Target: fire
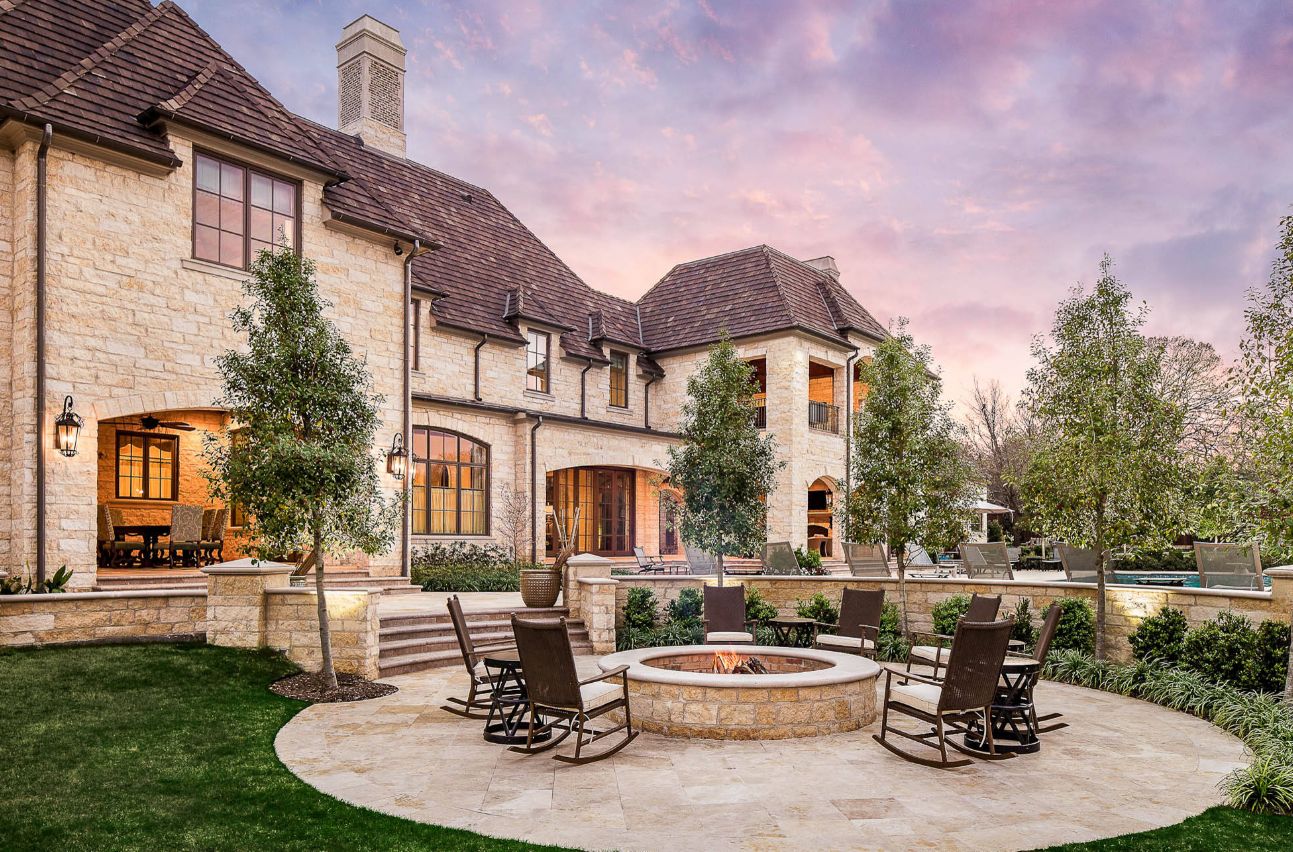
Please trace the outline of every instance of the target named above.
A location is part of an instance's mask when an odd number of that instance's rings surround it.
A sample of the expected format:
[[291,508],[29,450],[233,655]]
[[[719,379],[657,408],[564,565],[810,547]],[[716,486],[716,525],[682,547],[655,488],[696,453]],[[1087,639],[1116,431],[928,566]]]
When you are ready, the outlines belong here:
[[713,669],[715,673],[726,674],[731,674],[748,662],[748,658],[744,655],[733,652],[715,652],[714,659]]

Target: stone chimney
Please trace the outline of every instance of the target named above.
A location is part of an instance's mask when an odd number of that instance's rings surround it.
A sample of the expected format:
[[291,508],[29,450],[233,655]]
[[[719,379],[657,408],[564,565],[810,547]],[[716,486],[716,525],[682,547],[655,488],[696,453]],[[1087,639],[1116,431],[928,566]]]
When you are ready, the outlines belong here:
[[360,136],[366,144],[402,158],[406,156],[406,137],[404,131],[404,100],[405,50],[397,30],[365,14],[344,27],[336,47],[338,67],[338,129],[344,133]]
[[836,280],[840,278],[840,272],[834,258],[830,255],[802,261],[807,265],[826,273]]

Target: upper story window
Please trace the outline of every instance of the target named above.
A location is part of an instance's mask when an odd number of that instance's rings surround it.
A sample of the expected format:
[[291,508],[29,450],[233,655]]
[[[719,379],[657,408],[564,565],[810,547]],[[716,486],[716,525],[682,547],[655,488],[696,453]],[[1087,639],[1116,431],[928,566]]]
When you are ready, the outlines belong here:
[[298,240],[299,185],[252,168],[203,153],[196,153],[194,159],[193,254],[195,258],[244,269],[262,248],[272,249],[285,239],[289,247],[296,247]]
[[167,434],[118,431],[116,435],[116,497],[126,499],[176,500],[178,491],[178,436]]
[[550,392],[550,333],[529,330],[527,337],[526,366],[526,389],[546,393]]
[[411,368],[415,371],[421,371],[420,357],[421,349],[420,332],[422,305],[421,299],[412,299],[410,315],[412,325],[410,338],[411,352]]
[[629,358],[628,353],[614,351],[610,352],[610,405],[614,407],[628,408],[628,383],[629,369],[628,364]]

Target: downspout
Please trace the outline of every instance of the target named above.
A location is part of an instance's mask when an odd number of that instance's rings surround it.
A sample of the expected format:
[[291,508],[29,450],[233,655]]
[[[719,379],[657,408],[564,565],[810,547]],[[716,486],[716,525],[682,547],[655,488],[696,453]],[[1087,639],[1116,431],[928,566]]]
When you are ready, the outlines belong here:
[[593,361],[589,359],[580,374],[580,417],[587,420],[586,409],[586,373],[593,367]]
[[849,541],[849,525],[847,509],[847,501],[851,491],[851,450],[853,399],[853,394],[855,383],[854,366],[856,359],[860,356],[860,352],[856,351],[846,359],[845,436],[845,480],[844,498],[846,502],[846,510],[841,514],[842,522],[843,542]]
[[538,563],[537,553],[538,525],[535,520],[538,510],[537,475],[537,432],[543,424],[544,420],[542,415],[537,415],[536,422],[530,429],[531,497],[531,522],[532,526],[531,537],[531,563]]
[[644,412],[644,419],[643,424],[645,429],[650,429],[650,389],[652,385],[658,378],[653,375],[647,381],[644,386],[643,404]]
[[482,333],[481,339],[474,349],[474,397],[475,401],[479,402],[483,400],[480,387],[480,352],[483,346],[487,343],[489,338],[487,334]]
[[36,371],[34,400],[36,428],[36,581],[42,589],[47,576],[46,551],[46,430],[45,404],[46,386],[46,259],[47,237],[47,155],[52,139],[53,127],[47,123],[44,127],[37,155],[36,238]]
[[412,274],[412,263],[421,250],[421,241],[415,238],[412,248],[404,262],[403,335],[403,389],[401,433],[403,444],[408,454],[405,469],[405,474],[401,482],[402,517],[401,524],[401,576],[410,577],[411,508],[409,490],[414,468],[412,452],[411,429],[411,359],[410,354]]

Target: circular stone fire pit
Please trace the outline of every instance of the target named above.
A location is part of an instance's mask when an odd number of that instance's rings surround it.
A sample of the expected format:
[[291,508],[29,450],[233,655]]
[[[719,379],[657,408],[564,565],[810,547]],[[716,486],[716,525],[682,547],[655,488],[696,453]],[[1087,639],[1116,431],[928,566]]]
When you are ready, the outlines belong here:
[[[603,671],[627,664],[632,717],[642,729],[669,736],[727,739],[777,739],[833,734],[857,729],[874,721],[876,700],[875,681],[882,669],[874,662],[862,657],[814,649],[728,645],[697,645],[640,649],[611,654],[598,661]],[[738,671],[765,670],[767,674],[723,673],[734,666]]]

